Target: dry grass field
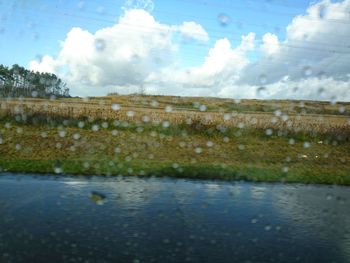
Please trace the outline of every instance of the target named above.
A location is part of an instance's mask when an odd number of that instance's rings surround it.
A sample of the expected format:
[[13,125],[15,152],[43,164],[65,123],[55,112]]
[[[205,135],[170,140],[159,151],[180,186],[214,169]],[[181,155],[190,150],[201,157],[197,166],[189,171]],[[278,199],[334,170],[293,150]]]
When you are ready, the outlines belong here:
[[0,167],[7,171],[92,174],[160,175],[222,179],[241,179],[267,181],[350,184],[350,104],[306,101],[268,101],[246,100],[237,101],[228,99],[175,97],[165,96],[110,96],[85,99],[75,98],[51,100],[37,99],[0,99]]

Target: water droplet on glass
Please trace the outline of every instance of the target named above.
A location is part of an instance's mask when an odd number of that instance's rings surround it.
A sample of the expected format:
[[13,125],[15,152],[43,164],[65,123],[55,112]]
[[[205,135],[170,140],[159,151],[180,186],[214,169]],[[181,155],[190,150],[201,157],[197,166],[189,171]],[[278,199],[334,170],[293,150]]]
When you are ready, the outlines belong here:
[[203,112],[206,111],[207,107],[205,105],[201,105],[199,108],[199,110]]
[[214,143],[211,141],[209,141],[206,143],[207,147],[213,147]]
[[127,111],[126,115],[129,117],[134,117],[135,113],[134,111]]
[[169,121],[164,121],[162,124],[163,129],[164,128],[168,128],[170,125]]
[[265,97],[267,95],[267,91],[266,87],[260,86],[262,87],[258,87],[256,91],[257,96],[261,97]]
[[90,200],[97,204],[98,205],[102,205],[104,204],[106,200],[106,196],[103,194],[99,192],[93,191],[92,191],[90,195]]
[[267,225],[264,227],[265,231],[270,231],[271,230],[271,226],[269,225]]
[[63,170],[59,164],[56,164],[54,168],[54,173],[59,174],[63,173]]
[[196,147],[195,150],[196,153],[198,154],[202,153],[202,149],[200,147]]
[[96,39],[94,43],[95,47],[96,50],[100,52],[104,50],[106,46],[106,44],[104,40],[102,39]]
[[266,129],[265,133],[267,134],[265,135],[271,136],[273,132],[272,129]]
[[304,142],[303,146],[306,150],[306,148],[310,148],[310,143],[308,142]]
[[168,105],[165,107],[165,112],[169,113],[172,112],[173,108],[172,110],[172,106]]
[[259,82],[261,85],[265,85],[267,81],[267,76],[265,74],[261,74],[259,77]]
[[331,99],[330,103],[332,104],[330,105],[335,105],[337,102],[337,97],[336,96],[332,96]]
[[318,94],[321,96],[324,96],[325,93],[325,89],[322,87],[321,86],[318,90]]
[[326,196],[326,200],[332,200],[333,199],[333,195],[331,194],[327,194]]
[[229,16],[223,13],[222,13],[218,15],[218,22],[219,22],[221,26],[227,26],[229,24],[230,20]]
[[81,128],[82,128],[86,125],[85,124],[83,121],[79,121],[78,123],[78,127]]
[[99,6],[96,10],[96,11],[98,14],[102,14],[105,13],[105,8],[103,6]]
[[31,96],[32,94],[32,97],[36,98],[38,96],[38,92],[36,91],[32,91]]
[[80,138],[80,134],[79,133],[75,133],[73,136],[74,141],[75,140],[79,140]]
[[288,173],[289,169],[286,165],[285,167],[282,168],[282,172],[284,173]]
[[238,147],[239,150],[244,150],[245,148],[246,147],[242,144],[238,145]]
[[151,102],[151,106],[154,107],[158,107],[159,105],[159,104],[156,100],[152,100]]
[[303,69],[303,73],[305,77],[308,77],[312,75],[312,70],[310,66],[305,66]]
[[83,8],[84,10],[85,2],[82,0],[78,2],[78,9],[82,10]]
[[59,136],[63,138],[64,136],[65,138],[66,132],[64,130],[60,130],[62,131],[59,131]]
[[321,19],[325,18],[326,13],[326,9],[324,5],[320,5],[319,8],[319,18]]
[[113,109],[111,110],[117,111],[121,109],[119,108],[121,108],[119,104],[112,104],[111,108]]

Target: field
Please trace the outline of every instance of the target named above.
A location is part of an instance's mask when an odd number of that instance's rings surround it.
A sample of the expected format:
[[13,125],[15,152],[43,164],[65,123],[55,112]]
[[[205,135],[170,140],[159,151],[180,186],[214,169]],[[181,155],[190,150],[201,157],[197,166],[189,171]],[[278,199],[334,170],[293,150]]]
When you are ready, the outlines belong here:
[[350,104],[306,101],[278,101],[238,100],[192,97],[148,96],[124,96],[116,95],[86,99],[78,98],[48,100],[27,98],[23,99],[0,99],[0,166],[4,171],[113,175],[123,174],[153,176],[176,176],[180,177],[266,181],[337,184],[350,185]]

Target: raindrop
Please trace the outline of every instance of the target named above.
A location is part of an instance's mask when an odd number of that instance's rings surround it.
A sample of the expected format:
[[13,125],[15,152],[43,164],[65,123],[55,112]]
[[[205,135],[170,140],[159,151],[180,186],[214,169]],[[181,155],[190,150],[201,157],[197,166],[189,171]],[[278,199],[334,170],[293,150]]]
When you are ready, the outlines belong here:
[[226,121],[231,119],[231,115],[227,113],[225,114],[224,115],[224,120]]
[[59,136],[63,138],[64,137],[66,136],[66,132],[64,130],[60,130],[62,131],[59,131]]
[[18,134],[24,133],[23,132],[23,128],[19,127],[18,127],[16,131]]
[[243,129],[245,126],[246,125],[242,122],[240,122],[239,124],[238,122],[238,127],[239,129]]
[[201,105],[199,108],[200,111],[202,112],[206,111],[207,107],[205,105]]
[[319,18],[321,19],[325,18],[326,13],[326,9],[324,5],[320,5],[319,8]]
[[271,226],[270,225],[266,225],[264,229],[266,230],[264,231],[270,231],[271,230]]
[[170,125],[169,121],[164,121],[162,124],[163,129],[164,128],[168,128]]
[[318,94],[321,96],[324,96],[325,93],[325,89],[322,87],[321,86],[318,90]]
[[92,126],[92,131],[97,132],[99,129],[99,125],[96,124]]
[[305,66],[303,69],[303,73],[305,77],[308,77],[312,75],[312,70],[310,66]]
[[200,147],[196,147],[195,150],[196,153],[198,154],[202,153],[202,149]]
[[34,96],[34,98],[38,96],[38,92],[36,91],[32,91],[32,93],[31,94],[33,98]]
[[142,121],[146,123],[148,123],[150,121],[150,117],[145,115],[145,116],[142,117]]
[[79,128],[83,128],[85,125],[86,124],[82,121],[79,121],[78,126]]
[[239,151],[240,150],[244,150],[245,148],[245,146],[241,144],[239,145],[238,146]]
[[82,10],[83,8],[84,10],[85,2],[81,0],[82,1],[79,1],[78,5],[78,9]]
[[173,108],[172,110],[172,106],[168,105],[165,107],[165,112],[169,113],[172,112]]
[[96,10],[98,14],[102,14],[105,13],[105,8],[103,6],[99,6]]
[[218,15],[218,20],[221,26],[227,26],[229,24],[230,20],[229,16],[223,13],[222,13]]
[[73,136],[74,141],[75,140],[79,140],[80,138],[80,134],[79,133],[75,133]]
[[259,81],[261,85],[265,85],[267,81],[267,76],[265,74],[261,74],[259,77]]
[[304,142],[304,145],[303,145],[305,149],[308,148],[310,148],[310,143],[308,142]]
[[266,87],[260,86],[262,87],[258,87],[256,91],[257,96],[261,97],[265,97],[267,95],[267,91]]
[[295,141],[292,137],[290,140],[289,138],[289,143],[290,145],[294,145],[295,143]]
[[96,39],[94,42],[95,48],[96,50],[101,52],[102,51],[105,49],[106,45],[105,41],[102,39]]
[[90,195],[90,200],[97,204],[98,205],[102,205],[104,204],[106,200],[106,196],[103,194],[99,192],[93,191],[92,191]]
[[211,141],[209,141],[206,143],[207,147],[213,147],[214,143]]
[[111,108],[113,109],[111,110],[117,111],[121,109],[120,105],[118,104],[112,104]]
[[63,170],[60,165],[56,164],[54,168],[54,173],[59,174],[63,173]]
[[265,133],[267,134],[265,135],[271,136],[273,132],[272,129],[266,129]]
[[332,104],[330,105],[335,105],[337,102],[337,97],[336,96],[332,96],[331,99],[330,103]]
[[127,111],[126,115],[129,117],[133,117],[135,115],[134,111]]
[[333,199],[333,195],[331,194],[327,194],[326,196],[326,200],[332,200]]
[[154,107],[158,107],[159,105],[159,104],[156,100],[152,100],[151,102],[151,106]]

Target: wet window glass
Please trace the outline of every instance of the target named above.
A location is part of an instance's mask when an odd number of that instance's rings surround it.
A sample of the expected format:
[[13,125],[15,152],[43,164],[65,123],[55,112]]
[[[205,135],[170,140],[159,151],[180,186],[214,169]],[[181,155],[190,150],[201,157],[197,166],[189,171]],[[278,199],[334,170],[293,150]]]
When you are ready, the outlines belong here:
[[50,1],[0,0],[0,262],[104,262],[350,262],[350,0],[249,0],[243,1],[215,0],[112,0],[102,1],[64,0]]

